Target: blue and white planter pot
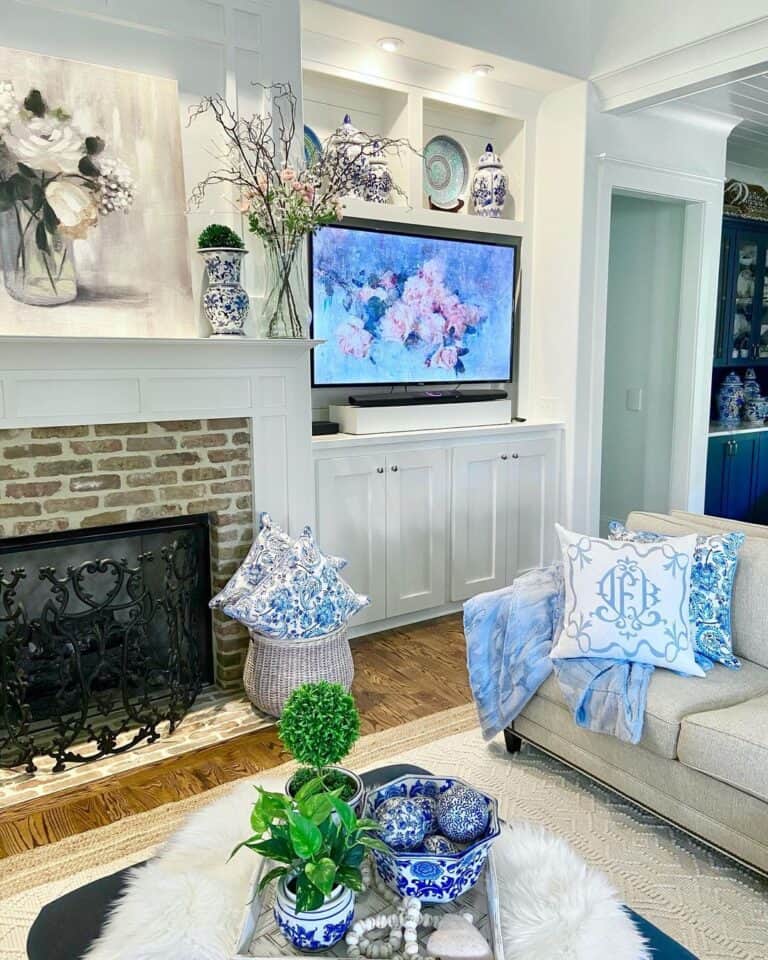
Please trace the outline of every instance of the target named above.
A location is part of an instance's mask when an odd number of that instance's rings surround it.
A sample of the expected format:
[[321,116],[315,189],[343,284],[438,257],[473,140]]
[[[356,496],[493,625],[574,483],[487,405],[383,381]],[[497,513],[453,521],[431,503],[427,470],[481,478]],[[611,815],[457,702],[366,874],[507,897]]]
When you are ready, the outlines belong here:
[[[330,766],[326,769],[333,770],[337,770],[346,776],[355,786],[355,793],[347,802],[354,810],[357,816],[361,818],[365,806],[366,794],[365,786],[361,777],[353,771],[340,766]],[[291,798],[294,794],[292,787],[292,778],[286,784],[285,791]]]
[[199,252],[205,261],[208,278],[208,285],[202,300],[205,313],[213,331],[211,336],[244,336],[244,324],[249,311],[250,301],[247,293],[241,284],[242,259],[248,251],[242,249],[221,247],[201,249]]
[[[378,873],[390,888],[402,896],[414,896],[427,903],[440,903],[453,901],[473,887],[482,873],[491,846],[500,833],[497,800],[482,793],[489,812],[488,827],[483,835],[463,849],[451,854],[430,853],[423,849],[412,851],[372,851]],[[424,796],[437,798],[456,784],[471,787],[460,779],[426,776],[404,776],[369,792],[366,807],[366,817],[376,818],[375,809],[386,800],[395,797],[415,798]]]
[[274,917],[283,935],[300,951],[315,951],[329,949],[343,938],[352,922],[354,916],[355,896],[351,889],[338,885],[320,909],[306,913],[297,911],[295,896],[288,888],[284,877],[278,883],[274,907]]

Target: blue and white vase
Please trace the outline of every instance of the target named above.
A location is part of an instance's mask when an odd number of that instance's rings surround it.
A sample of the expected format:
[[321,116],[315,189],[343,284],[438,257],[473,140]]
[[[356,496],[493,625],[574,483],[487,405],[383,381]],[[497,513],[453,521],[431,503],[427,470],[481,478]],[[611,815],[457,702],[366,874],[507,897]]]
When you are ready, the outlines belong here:
[[212,336],[219,337],[244,336],[244,326],[249,310],[250,302],[249,297],[241,283],[242,260],[247,251],[243,249],[231,247],[212,247],[199,250],[206,265],[208,285],[202,299],[204,311],[212,329]]
[[365,136],[352,124],[350,115],[346,114],[341,125],[337,128],[332,137],[329,146],[329,150],[331,154],[339,155],[345,162],[346,168],[346,195],[365,199],[366,184],[368,179],[370,163],[369,158],[364,151],[366,140]]
[[746,403],[750,400],[759,398],[761,393],[760,386],[754,368],[748,368],[745,374],[744,381],[744,398]]
[[507,196],[508,181],[500,157],[494,152],[492,144],[488,143],[484,152],[479,159],[477,169],[474,174],[470,193],[475,214],[488,217],[497,218],[501,216]]
[[355,898],[353,891],[340,885],[335,888],[319,909],[308,912],[299,912],[296,908],[296,896],[289,890],[285,878],[281,878],[278,884],[274,906],[274,917],[283,935],[300,951],[315,951],[329,949],[343,938],[352,922],[354,916]]
[[744,386],[739,375],[732,371],[725,378],[718,392],[717,403],[720,424],[727,427],[734,427],[739,425],[744,404]]
[[385,204],[389,202],[393,187],[393,180],[379,142],[377,141],[373,144],[374,150],[369,162],[363,193],[364,199],[371,202]]

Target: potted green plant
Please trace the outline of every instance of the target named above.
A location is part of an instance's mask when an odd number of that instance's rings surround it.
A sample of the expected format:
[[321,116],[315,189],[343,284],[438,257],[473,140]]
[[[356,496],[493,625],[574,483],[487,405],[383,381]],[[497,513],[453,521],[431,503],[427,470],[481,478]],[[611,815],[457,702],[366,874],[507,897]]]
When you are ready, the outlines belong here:
[[296,796],[305,784],[317,778],[321,780],[326,789],[340,791],[340,797],[361,814],[364,800],[364,786],[358,774],[337,765],[348,753],[360,734],[360,717],[353,697],[339,684],[321,681],[301,685],[287,699],[278,727],[280,739],[291,754],[302,766],[288,782],[286,788],[289,795]]
[[202,299],[204,311],[213,331],[212,336],[243,336],[245,323],[250,303],[249,296],[241,284],[242,259],[247,252],[241,237],[229,227],[221,224],[211,224],[202,231],[198,238],[198,249],[206,265],[208,284]]
[[359,819],[352,807],[340,798],[340,790],[325,791],[321,778],[312,778],[292,797],[258,788],[258,798],[250,814],[253,836],[239,844],[233,853],[245,847],[278,864],[259,879],[258,890],[262,891],[271,881],[278,880],[274,909],[275,919],[284,935],[300,950],[321,950],[332,946],[343,937],[352,921],[354,913],[355,892],[363,889],[360,866],[369,849],[387,850],[375,834],[380,825],[374,820]]

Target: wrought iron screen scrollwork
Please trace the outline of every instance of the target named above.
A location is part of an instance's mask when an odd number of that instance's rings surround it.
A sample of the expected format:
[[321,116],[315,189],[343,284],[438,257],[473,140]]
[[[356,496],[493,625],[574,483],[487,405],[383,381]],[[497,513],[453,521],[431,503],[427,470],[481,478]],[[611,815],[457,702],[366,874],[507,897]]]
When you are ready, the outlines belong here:
[[[109,528],[95,544],[93,532],[70,534],[73,544],[85,540],[93,550],[104,550],[111,540],[157,544],[159,548],[135,553],[135,559],[97,556],[62,568],[41,564],[34,570],[43,589],[30,589],[31,567],[14,566],[7,574],[0,566],[0,767],[24,766],[33,773],[36,755],[54,759],[54,772],[73,762],[83,762],[125,751],[145,740],[151,742],[159,738],[162,723],[172,732],[194,702],[204,682],[212,679],[210,618],[206,607],[210,592],[207,516]],[[14,558],[37,545],[25,538]],[[15,543],[6,540],[2,549],[6,555]],[[62,543],[49,539],[59,550]]]

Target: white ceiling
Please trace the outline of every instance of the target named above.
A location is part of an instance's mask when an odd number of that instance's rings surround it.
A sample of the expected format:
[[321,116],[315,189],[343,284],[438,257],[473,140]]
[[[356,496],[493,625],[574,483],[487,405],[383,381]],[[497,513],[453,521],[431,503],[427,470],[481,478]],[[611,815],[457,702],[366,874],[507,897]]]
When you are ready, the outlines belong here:
[[742,118],[731,134],[728,144],[728,159],[733,162],[768,168],[768,74],[762,74],[698,93],[686,98],[684,102],[735,115]]

